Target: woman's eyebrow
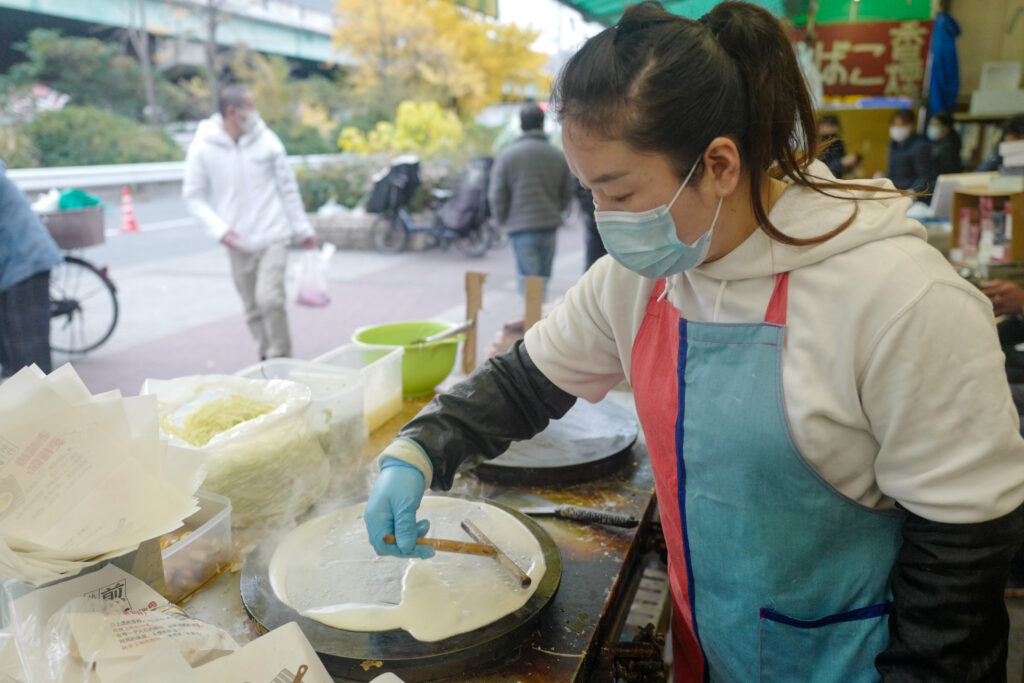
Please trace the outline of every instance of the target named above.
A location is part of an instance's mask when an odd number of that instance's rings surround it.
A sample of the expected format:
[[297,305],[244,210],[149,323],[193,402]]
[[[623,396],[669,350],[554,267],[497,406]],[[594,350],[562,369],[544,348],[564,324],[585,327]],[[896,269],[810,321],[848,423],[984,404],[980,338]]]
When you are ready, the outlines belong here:
[[590,183],[592,186],[612,181],[620,178],[628,174],[628,171],[616,171],[614,172],[606,173],[594,179]]

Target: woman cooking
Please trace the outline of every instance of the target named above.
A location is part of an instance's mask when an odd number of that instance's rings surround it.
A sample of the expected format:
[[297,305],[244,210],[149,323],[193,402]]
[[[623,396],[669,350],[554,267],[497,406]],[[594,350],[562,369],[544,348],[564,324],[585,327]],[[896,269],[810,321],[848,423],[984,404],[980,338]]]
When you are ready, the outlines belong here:
[[[632,386],[651,458],[669,557],[676,681],[1004,680],[1008,624],[1002,597],[1009,562],[1024,533],[1024,452],[988,301],[927,245],[922,227],[904,215],[910,204],[887,180],[840,182],[814,157],[815,123],[807,92],[783,29],[768,12],[752,4],[724,1],[698,22],[680,18],[649,2],[629,7],[618,24],[589,40],[563,69],[553,98],[563,121],[563,146],[572,171],[594,194],[597,224],[608,252],[524,340],[430,403],[386,450],[364,515],[370,539],[380,554],[430,553],[414,540],[429,524],[414,517],[426,485],[447,490],[460,463],[500,454],[512,439],[528,438],[565,413],[578,396],[596,402],[625,377]],[[385,533],[396,533],[397,545],[382,542]]]

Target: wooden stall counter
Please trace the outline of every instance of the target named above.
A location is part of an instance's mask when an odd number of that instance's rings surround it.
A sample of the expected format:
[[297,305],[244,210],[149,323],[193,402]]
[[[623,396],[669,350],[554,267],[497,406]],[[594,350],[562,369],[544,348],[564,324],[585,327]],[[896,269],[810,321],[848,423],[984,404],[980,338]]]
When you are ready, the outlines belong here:
[[[587,483],[556,487],[502,486],[485,483],[468,474],[457,475],[451,494],[483,498],[508,489],[544,497],[556,503],[583,505],[632,515],[641,521],[637,528],[619,528],[544,517],[534,518],[557,545],[562,561],[562,578],[556,594],[532,623],[528,635],[518,643],[495,643],[498,649],[478,671],[470,667],[461,673],[443,676],[446,681],[510,681],[535,682],[612,680],[613,659],[619,634],[652,547],[657,547],[661,540],[656,518],[653,476],[641,434],[619,471]],[[248,616],[241,600],[239,567],[226,573],[182,604],[186,611],[196,618],[223,627],[242,644],[260,635],[257,627]],[[394,437],[398,430],[427,403],[427,398],[404,401],[401,412],[370,434],[358,472],[341,481],[332,481],[330,502],[357,501],[368,494],[376,456]],[[632,410],[632,394],[616,391],[609,399]],[[647,645],[647,658],[660,661],[660,647]],[[239,530],[245,543],[252,544],[262,539]],[[383,672],[371,663],[365,681]],[[415,675],[399,673],[406,680],[417,680]]]

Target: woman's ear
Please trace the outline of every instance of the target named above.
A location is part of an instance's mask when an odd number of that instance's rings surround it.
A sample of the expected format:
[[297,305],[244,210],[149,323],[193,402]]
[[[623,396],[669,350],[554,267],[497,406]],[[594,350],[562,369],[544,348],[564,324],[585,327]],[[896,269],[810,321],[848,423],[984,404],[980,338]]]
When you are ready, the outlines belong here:
[[726,137],[717,137],[708,145],[703,158],[705,167],[709,172],[705,174],[704,183],[711,182],[716,196],[723,197],[730,195],[734,192],[740,181],[742,173],[742,168],[739,151],[734,141]]

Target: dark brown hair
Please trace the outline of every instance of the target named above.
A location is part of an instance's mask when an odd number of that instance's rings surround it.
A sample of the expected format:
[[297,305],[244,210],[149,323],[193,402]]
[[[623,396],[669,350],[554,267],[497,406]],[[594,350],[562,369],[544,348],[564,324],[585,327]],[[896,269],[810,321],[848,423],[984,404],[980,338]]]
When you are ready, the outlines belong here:
[[238,84],[232,84],[223,88],[218,95],[218,109],[222,116],[227,114],[227,109],[233,105],[236,109],[241,108],[244,102],[245,95],[249,94],[250,90]]
[[544,112],[538,104],[534,103],[529,103],[522,106],[519,113],[521,129],[523,131],[542,130],[544,122]]
[[698,22],[667,13],[658,2],[644,2],[628,6],[618,24],[591,38],[567,63],[556,82],[552,98],[560,117],[608,139],[620,139],[640,152],[660,152],[668,157],[680,178],[716,137],[727,136],[736,143],[749,178],[752,211],[758,224],[771,238],[789,245],[819,244],[837,234],[850,224],[856,214],[832,231],[814,238],[794,238],[780,231],[769,221],[761,190],[768,176],[787,177],[794,183],[830,196],[826,189],[859,189],[879,193],[879,187],[831,182],[805,172],[816,148],[817,132],[811,100],[791,46],[780,23],[767,10],[746,2],[721,2]]

